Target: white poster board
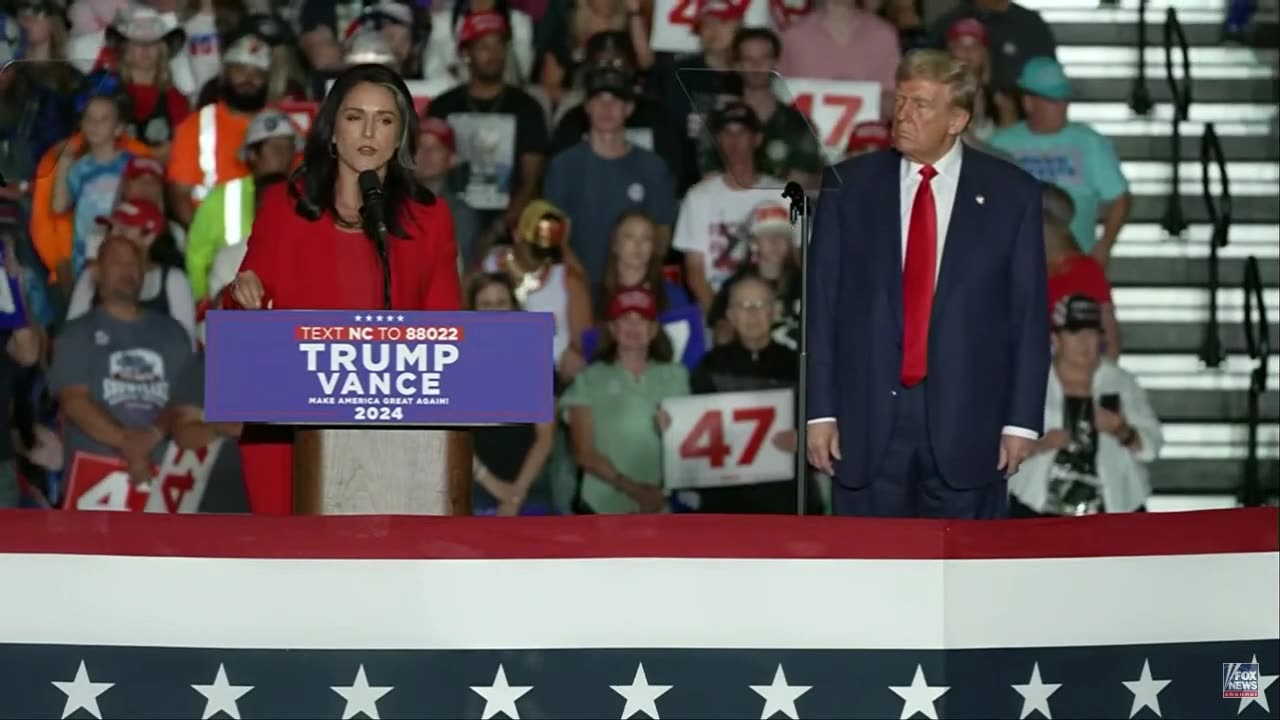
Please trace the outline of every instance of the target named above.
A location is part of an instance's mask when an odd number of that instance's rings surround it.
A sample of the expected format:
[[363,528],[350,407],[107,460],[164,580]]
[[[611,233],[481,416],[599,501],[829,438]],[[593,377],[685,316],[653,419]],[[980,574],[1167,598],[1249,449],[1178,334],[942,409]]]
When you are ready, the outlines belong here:
[[794,430],[793,390],[776,390],[695,395],[666,399],[661,405],[672,420],[662,435],[664,484],[667,491],[752,484],[791,479],[794,475],[794,454],[777,448],[779,434]]

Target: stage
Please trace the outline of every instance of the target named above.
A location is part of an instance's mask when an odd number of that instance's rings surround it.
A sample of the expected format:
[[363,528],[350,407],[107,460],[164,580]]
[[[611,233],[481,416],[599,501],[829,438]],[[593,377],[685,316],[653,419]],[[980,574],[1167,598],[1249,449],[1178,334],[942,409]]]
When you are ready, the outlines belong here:
[[[134,513],[5,511],[0,516],[0,718],[542,718],[979,718],[1276,717],[1280,705],[1280,514],[1273,508],[1001,522],[963,522],[774,517],[672,516],[516,518],[166,516]],[[1253,681],[1258,689],[1225,698],[1228,675]]]

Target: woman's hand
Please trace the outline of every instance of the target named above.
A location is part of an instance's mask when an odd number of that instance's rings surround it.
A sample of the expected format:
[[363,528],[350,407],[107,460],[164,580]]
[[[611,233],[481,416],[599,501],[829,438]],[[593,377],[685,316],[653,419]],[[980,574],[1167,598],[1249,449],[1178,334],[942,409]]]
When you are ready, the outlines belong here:
[[[232,285],[231,291],[233,300],[244,309],[262,309],[265,293],[262,283],[255,273],[249,270],[238,273]],[[266,306],[270,308],[270,302]]]
[[1042,452],[1055,451],[1067,448],[1071,441],[1071,435],[1065,430],[1061,428],[1056,428],[1048,431],[1043,436],[1037,443],[1037,452]]
[[661,512],[667,507],[667,498],[661,488],[628,480],[625,493],[638,504],[640,513],[656,513]]
[[781,430],[773,436],[772,442],[775,448],[785,453],[792,454],[797,451],[797,446],[798,440],[797,433],[794,429]]
[[561,354],[557,369],[561,377],[566,383],[572,380],[587,364],[582,354],[576,349],[572,347],[568,347]]
[[660,433],[664,433],[669,427],[671,423],[671,418],[668,412],[663,407],[658,407],[654,417],[656,425]]
[[1094,420],[1095,426],[1098,430],[1118,437],[1122,435],[1127,428],[1124,418],[1121,414],[1106,409],[1101,407],[1096,407],[1094,413]]

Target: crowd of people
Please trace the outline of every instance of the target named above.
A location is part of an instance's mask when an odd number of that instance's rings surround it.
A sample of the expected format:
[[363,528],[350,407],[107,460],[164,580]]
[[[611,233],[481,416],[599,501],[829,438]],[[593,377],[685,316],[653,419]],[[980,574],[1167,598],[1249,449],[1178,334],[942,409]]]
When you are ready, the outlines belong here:
[[[255,212],[265,189],[291,181],[311,108],[345,67],[381,64],[430,91],[419,111],[415,172],[450,209],[464,308],[489,311],[543,311],[554,315],[558,420],[545,425],[486,428],[473,432],[475,513],[795,512],[795,479],[668,493],[663,476],[664,399],[687,395],[796,388],[801,302],[797,243],[781,187],[794,180],[818,197],[830,162],[890,147],[896,69],[903,52],[936,47],[969,65],[982,85],[963,142],[1020,165],[1044,184],[1044,227],[1054,351],[1043,438],[1010,485],[1014,514],[1081,514],[1142,509],[1150,490],[1145,468],[1161,449],[1160,425],[1136,380],[1115,363],[1123,346],[1105,270],[1131,206],[1126,182],[1110,140],[1067,116],[1072,84],[1055,56],[1053,32],[1037,13],[1006,0],[966,0],[929,27],[911,0],[830,0],[774,13],[766,23],[749,24],[746,1],[698,0],[692,13],[698,51],[679,55],[651,48],[652,0],[459,0],[441,8],[424,2],[305,0],[290,5],[232,0],[18,0],[0,5],[0,237],[16,308],[0,366],[0,405],[10,409],[12,432],[0,440],[0,506],[61,504],[77,453],[116,456],[139,484],[169,447],[220,450],[199,510],[225,513],[258,509],[238,473],[240,425],[203,421],[202,318],[225,294],[253,238]],[[853,125],[835,149],[823,143],[774,77],[876,82],[883,116]],[[696,312],[704,348],[669,333],[665,320],[680,310]],[[769,440],[781,452],[796,453],[796,431],[785,428]],[[814,477],[809,512],[822,512],[822,477]]]

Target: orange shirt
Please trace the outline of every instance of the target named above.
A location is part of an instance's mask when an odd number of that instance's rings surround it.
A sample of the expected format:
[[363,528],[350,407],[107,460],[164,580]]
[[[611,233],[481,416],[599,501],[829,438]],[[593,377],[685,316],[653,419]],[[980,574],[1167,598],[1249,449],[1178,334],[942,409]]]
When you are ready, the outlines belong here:
[[[31,218],[29,228],[33,244],[37,253],[50,272],[50,280],[56,280],[56,269],[61,263],[69,261],[72,255],[73,231],[73,211],[60,214],[53,212],[51,203],[57,162],[62,152],[78,153],[81,149],[83,138],[78,132],[63,143],[58,143],[48,150],[39,162],[32,187]],[[124,136],[121,140],[122,148],[136,156],[153,156],[152,150],[144,143],[132,137]]]
[[197,205],[204,195],[216,185],[249,175],[249,170],[240,159],[239,154],[252,116],[231,111],[224,103],[215,103],[206,106],[186,117],[175,129],[167,173],[170,182],[199,188],[195,197]]

